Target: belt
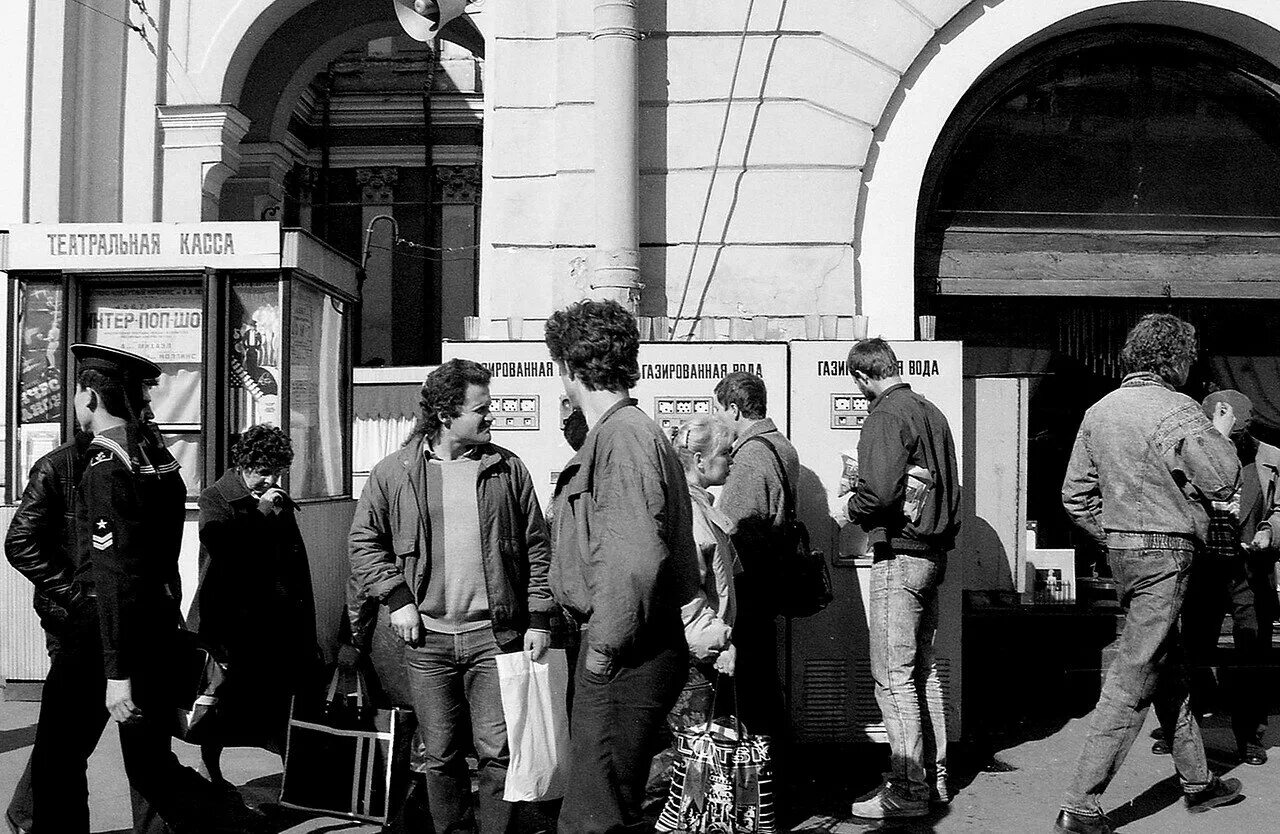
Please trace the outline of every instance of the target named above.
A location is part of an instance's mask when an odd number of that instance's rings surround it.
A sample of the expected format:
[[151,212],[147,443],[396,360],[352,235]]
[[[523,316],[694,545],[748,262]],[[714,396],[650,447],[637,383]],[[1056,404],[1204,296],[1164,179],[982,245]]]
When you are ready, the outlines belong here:
[[1109,549],[1150,549],[1183,550],[1195,551],[1196,547],[1196,540],[1191,534],[1130,532],[1120,531],[1108,531],[1106,535],[1106,544]]

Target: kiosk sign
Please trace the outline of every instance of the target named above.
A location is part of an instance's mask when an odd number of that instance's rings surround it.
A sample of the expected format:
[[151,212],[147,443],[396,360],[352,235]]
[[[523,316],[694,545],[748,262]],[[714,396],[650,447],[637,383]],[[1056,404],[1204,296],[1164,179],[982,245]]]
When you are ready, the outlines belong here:
[[271,222],[215,222],[211,223],[139,223],[22,224],[8,230],[2,265],[5,270],[121,270],[198,268],[279,269],[282,239],[279,224]]

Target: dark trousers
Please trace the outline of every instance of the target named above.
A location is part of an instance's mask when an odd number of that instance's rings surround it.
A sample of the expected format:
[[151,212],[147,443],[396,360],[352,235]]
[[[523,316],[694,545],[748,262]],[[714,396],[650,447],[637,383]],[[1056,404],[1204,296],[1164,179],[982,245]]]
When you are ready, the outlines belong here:
[[[45,683],[32,760],[35,833],[42,834],[79,834],[90,830],[86,767],[110,716],[104,707],[105,678],[96,609],[90,605],[71,621]],[[143,713],[142,721],[118,727],[128,782],[176,832],[225,832],[253,830],[242,814],[244,809],[218,794],[210,784],[193,771],[180,765],[170,748],[169,729],[161,679],[155,672],[132,679],[135,703]]]
[[[33,759],[29,759],[27,765],[19,779],[7,811],[9,823],[23,831],[31,831],[34,826],[34,798],[32,786],[32,775]],[[135,834],[167,834],[170,829],[139,793],[131,788],[131,802]]]
[[783,688],[778,669],[778,620],[775,611],[777,591],[776,586],[768,587],[744,573],[736,580],[738,610],[734,624],[732,641],[736,648],[736,706],[731,702],[727,706],[752,734],[770,736],[776,747],[784,743],[789,735],[789,720],[786,712]]
[[[1224,694],[1222,705],[1231,712],[1234,735],[1239,746],[1257,742],[1267,719],[1267,668],[1271,647],[1274,591],[1270,558],[1241,554],[1236,558],[1223,558],[1201,554],[1194,561],[1182,617],[1184,638],[1192,671],[1191,687],[1193,708],[1199,714],[1211,711],[1216,688]],[[1217,665],[1217,643],[1224,615],[1230,612],[1236,662],[1229,666]]]
[[618,831],[642,823],[641,810],[650,764],[661,743],[659,733],[683,686],[688,672],[687,648],[681,644],[653,652],[633,664],[624,664],[608,677],[585,670],[586,651],[580,652],[575,673],[573,711],[571,718],[571,757],[568,792],[561,807],[558,825],[559,834],[593,834]]

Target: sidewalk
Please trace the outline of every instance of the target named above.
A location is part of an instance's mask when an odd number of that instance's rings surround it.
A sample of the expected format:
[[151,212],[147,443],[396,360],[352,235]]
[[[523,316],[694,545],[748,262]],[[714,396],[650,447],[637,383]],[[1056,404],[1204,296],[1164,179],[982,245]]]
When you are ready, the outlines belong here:
[[[849,801],[873,787],[881,749],[869,746],[843,747],[832,764],[827,756],[807,758],[814,763],[809,780],[816,814],[800,827],[845,834],[876,830],[923,834],[927,832],[990,832],[1014,834],[1048,831],[1084,738],[1085,719],[1075,718],[1049,734],[1000,751],[977,772],[955,774],[956,797],[950,806],[926,820],[880,827],[845,819]],[[1242,779],[1247,797],[1241,804],[1193,817],[1184,811],[1169,757],[1152,755],[1145,730],[1106,796],[1113,822],[1132,834],[1277,830],[1280,808],[1280,716],[1273,716],[1268,741],[1272,758],[1264,767],[1234,766],[1223,762],[1214,769]],[[93,831],[128,834],[131,825],[127,787],[123,776],[116,731],[109,727],[90,763],[89,774]],[[0,802],[6,803],[30,753],[39,704],[27,702],[0,702]],[[280,759],[259,750],[231,749],[224,753],[224,772],[253,806],[273,802],[279,789]],[[333,818],[283,814],[278,818],[282,834],[309,832],[363,834],[379,831],[378,827]],[[1206,722],[1205,736],[1213,761],[1232,748],[1230,731],[1213,717]],[[175,741],[174,749],[185,764],[196,766],[199,749]],[[856,768],[862,776],[849,776]],[[1151,716],[1146,729],[1155,726]]]

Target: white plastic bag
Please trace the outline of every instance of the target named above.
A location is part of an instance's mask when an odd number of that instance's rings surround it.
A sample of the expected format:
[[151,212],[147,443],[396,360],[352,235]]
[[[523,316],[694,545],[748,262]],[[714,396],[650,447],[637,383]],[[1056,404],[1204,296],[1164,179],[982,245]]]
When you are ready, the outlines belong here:
[[564,649],[550,649],[537,661],[533,661],[528,652],[516,652],[499,655],[496,659],[504,718],[506,723],[510,756],[503,798],[507,801],[535,801],[559,798],[565,794],[569,754],[569,723],[567,711],[568,668]]

